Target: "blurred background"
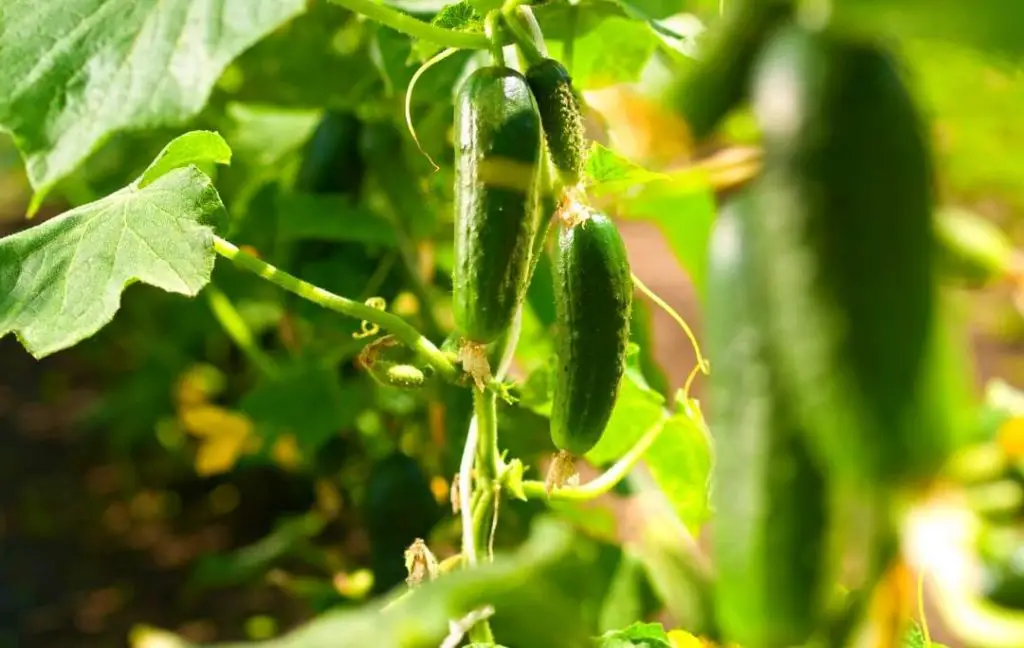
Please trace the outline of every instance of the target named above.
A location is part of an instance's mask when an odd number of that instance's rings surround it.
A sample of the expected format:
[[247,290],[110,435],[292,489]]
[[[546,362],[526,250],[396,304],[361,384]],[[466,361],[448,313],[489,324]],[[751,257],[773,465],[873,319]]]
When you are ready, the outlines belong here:
[[[379,386],[357,365],[359,322],[344,320],[219,262],[210,287],[192,301],[142,286],[129,288],[114,322],[79,346],[36,362],[11,335],[0,340],[0,647],[106,648],[144,639],[143,626],[161,627],[196,642],[268,638],[332,607],[357,604],[404,581],[403,549],[416,537],[427,538],[440,558],[455,552],[459,531],[447,500],[470,410],[467,391],[437,385],[412,393]],[[479,60],[470,53],[455,54],[423,75],[412,99],[414,121],[424,151],[442,167],[436,172],[408,136],[401,116],[405,90],[426,51],[414,52],[407,38],[318,1],[309,11],[252,48],[226,69],[206,109],[187,126],[117,135],[59,185],[34,221],[24,219],[31,192],[12,140],[0,134],[0,235],[12,233],[125,186],[177,134],[196,127],[219,130],[235,151],[232,166],[211,171],[231,216],[229,238],[303,278],[353,299],[380,296],[440,343],[452,326],[445,295],[450,288],[451,214],[450,88]],[[686,39],[637,37],[630,21],[596,20],[578,32],[570,67],[587,100],[590,136],[641,167],[671,174],[675,180],[595,197],[619,222],[635,273],[700,332],[704,247],[718,197],[740,185],[756,168],[756,131],[741,111],[708,147],[691,151],[649,99],[685,60],[718,2],[697,2],[691,12],[663,21]],[[931,121],[940,169],[942,205],[963,209],[997,226],[1015,243],[1024,243],[1024,119],[1024,73],[1002,58],[940,40],[901,42],[910,78]],[[991,521],[991,569],[979,582],[979,595],[1024,610],[1024,553],[1019,537],[1024,508],[1021,431],[1012,422],[1024,409],[1012,385],[1024,385],[1024,322],[1011,280],[979,286],[947,285],[948,302],[965,324],[961,341],[971,354],[978,395],[995,394],[979,417],[975,461],[1006,468],[988,472],[975,500]],[[683,385],[695,362],[693,348],[671,317],[640,298],[636,336],[650,384],[667,396]],[[551,449],[544,418],[525,408],[504,408],[501,421],[509,449],[536,467]],[[545,361],[544,332],[552,320],[542,285],[534,286],[517,371],[521,379]],[[613,497],[607,552],[637,524],[627,488]],[[516,505],[503,517],[499,545],[517,544],[541,507]],[[635,595],[638,612],[657,613],[648,593]],[[933,636],[959,646],[934,617]],[[602,47],[619,48],[615,63],[602,57]],[[253,342],[240,344],[238,330],[251,332]]]

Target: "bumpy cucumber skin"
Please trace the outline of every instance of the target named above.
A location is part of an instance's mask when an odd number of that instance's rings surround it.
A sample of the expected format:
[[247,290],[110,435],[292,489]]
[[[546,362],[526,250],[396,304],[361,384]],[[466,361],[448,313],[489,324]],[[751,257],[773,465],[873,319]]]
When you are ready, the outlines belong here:
[[467,340],[478,343],[491,343],[506,330],[525,295],[538,209],[542,145],[542,126],[535,102],[524,77],[513,69],[502,67],[484,67],[472,73],[460,89],[456,102],[455,129],[455,241],[453,281],[453,309],[456,326]]
[[749,85],[749,76],[757,55],[768,36],[791,14],[791,0],[737,0],[727,4],[727,13],[721,24],[713,27],[695,65],[671,87],[668,99],[671,105],[682,116],[695,140],[700,141],[708,137],[728,114],[746,99]]
[[764,135],[765,169],[757,185],[755,232],[767,300],[765,305],[773,347],[777,350],[782,374],[817,455],[836,473],[867,485],[906,481],[927,477],[943,459],[944,449],[933,441],[941,436],[925,432],[918,417],[930,417],[920,400],[934,308],[934,236],[932,230],[932,168],[925,130],[893,61],[879,47],[791,25],[779,30],[766,47],[755,73],[752,94],[754,112]]
[[585,131],[580,99],[573,87],[570,75],[561,63],[553,59],[545,59],[527,69],[526,77],[539,109],[545,135],[552,162],[569,184],[577,184],[583,176],[587,150]]
[[551,436],[556,447],[578,456],[586,453],[598,442],[610,418],[625,367],[625,353],[629,338],[632,303],[632,280],[625,246],[614,224],[605,215],[593,214],[588,220],[560,230],[554,265],[556,306],[556,371],[551,418]]
[[739,645],[772,648],[802,645],[815,629],[822,614],[827,569],[828,505],[825,479],[806,448],[805,438],[778,383],[778,369],[766,340],[761,290],[752,257],[749,220],[758,217],[743,193],[722,207],[710,241],[706,321],[708,351],[715,365],[709,379],[710,414],[717,446],[711,499],[716,513],[713,546],[718,577],[715,592],[718,623],[726,639]]

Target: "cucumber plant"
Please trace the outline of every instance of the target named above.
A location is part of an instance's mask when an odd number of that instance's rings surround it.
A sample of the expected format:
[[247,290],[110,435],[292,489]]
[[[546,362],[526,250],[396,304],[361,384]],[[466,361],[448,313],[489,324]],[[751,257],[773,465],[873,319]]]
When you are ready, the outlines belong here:
[[[754,647],[924,645],[930,632],[901,585],[911,540],[908,511],[959,474],[947,469],[969,440],[962,420],[979,404],[964,383],[940,284],[977,289],[1021,284],[1020,255],[1004,233],[941,204],[942,161],[899,47],[964,22],[963,44],[988,27],[1000,49],[1019,54],[1021,12],[995,20],[986,8],[934,22],[909,0],[882,3],[736,0],[725,3],[473,0],[431,6],[395,0],[223,0],[214,11],[185,11],[171,2],[119,13],[113,0],[11,0],[0,13],[0,122],[22,154],[33,193],[26,206],[30,217],[61,200],[69,209],[0,239],[0,326],[38,359],[78,345],[133,367],[159,366],[109,391],[155,410],[135,425],[153,431],[177,469],[220,475],[257,464],[315,480],[316,510],[225,559],[236,582],[260,573],[322,614],[277,637],[249,636],[267,648],[512,646],[538,648],[712,645]],[[659,365],[649,316],[634,304],[635,289],[671,315],[698,347],[687,323],[634,275],[619,218],[647,220],[660,228],[698,291],[710,364],[696,347],[697,369]],[[729,153],[650,170],[612,149],[660,144],[695,158],[744,136],[759,149],[731,166]],[[1024,646],[1024,618],[1000,616],[974,644]],[[611,499],[626,496],[633,528],[615,519]],[[160,302],[138,282],[189,298]],[[191,128],[169,142],[155,125]],[[1001,427],[1004,453],[1023,445]],[[710,531],[707,556],[694,536]],[[690,391],[705,386],[709,407]]]

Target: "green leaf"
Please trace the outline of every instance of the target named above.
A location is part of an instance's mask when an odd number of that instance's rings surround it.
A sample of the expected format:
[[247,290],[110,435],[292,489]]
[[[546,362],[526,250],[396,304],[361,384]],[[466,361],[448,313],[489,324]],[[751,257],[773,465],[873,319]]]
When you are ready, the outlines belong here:
[[192,131],[173,140],[161,151],[153,162],[144,172],[137,183],[141,189],[172,170],[192,164],[199,166],[205,164],[230,164],[232,151],[225,141],[218,133],[210,131]]
[[663,627],[660,623],[650,623],[636,622],[624,629],[609,631],[600,637],[599,648],[672,648],[669,638]]
[[668,380],[653,351],[655,344],[653,333],[653,325],[651,312],[654,307],[650,302],[637,300],[633,304],[630,328],[630,341],[638,345],[639,349],[637,363],[647,383],[661,395],[668,395],[671,391]]
[[29,179],[36,192],[29,211],[34,211],[57,181],[70,173],[111,134],[117,131],[180,123],[200,112],[218,76],[235,56],[304,8],[304,0],[55,0],[41,3],[35,0],[5,0],[0,27],[0,126],[11,131],[25,159]]
[[946,646],[926,639],[920,625],[915,621],[912,626],[908,629],[901,642],[901,648],[946,648]]
[[651,589],[642,563],[628,548],[624,548],[619,562],[602,604],[601,614],[599,620],[599,631],[606,632],[620,628],[640,618],[647,618],[649,614],[662,606],[656,600]]
[[169,172],[144,188],[132,185],[97,201],[79,207],[39,225],[0,240],[0,337],[12,331],[34,357],[40,358],[69,347],[89,337],[111,321],[120,304],[121,292],[137,280],[173,293],[194,296],[209,280],[214,262],[212,222],[223,217],[223,205],[209,178],[193,166]]
[[313,109],[354,107],[371,101],[378,95],[381,84],[379,75],[373,66],[367,41],[378,26],[374,21],[355,19],[352,13],[335,3],[327,1],[305,2],[306,11],[248,49],[231,64],[217,82],[218,94],[230,94],[232,100],[253,104],[298,107]]
[[622,381],[619,394],[608,425],[600,440],[586,455],[586,459],[596,465],[604,465],[616,461],[630,449],[644,433],[665,419],[667,415],[664,409],[664,398],[644,383],[637,368],[631,368]]
[[502,0],[466,0],[479,15],[484,15],[493,10],[501,8],[503,3]]
[[588,190],[596,195],[608,193],[619,193],[633,186],[667,178],[664,174],[649,171],[595,141],[588,156],[585,172],[588,179]]
[[278,234],[284,240],[292,241],[305,239],[343,242],[347,241],[393,248],[398,244],[394,229],[390,223],[366,206],[354,203],[350,198],[339,194],[314,194],[283,191],[277,194]]
[[287,517],[277,522],[270,533],[253,543],[231,551],[200,556],[189,577],[189,584],[196,587],[211,588],[236,586],[254,581],[272,567],[275,562],[309,541],[323,530],[325,521],[314,513],[301,516]]
[[233,102],[226,105],[226,112],[231,124],[226,130],[226,138],[237,155],[245,164],[262,167],[272,167],[300,149],[313,133],[321,116],[320,111]]
[[684,0],[617,0],[617,3],[638,16],[642,16],[648,19],[659,19],[666,18],[680,13],[690,8],[691,3]]
[[[492,606],[497,613],[491,620],[496,635],[508,645],[536,648],[588,648],[592,645],[571,587],[572,582],[588,583],[587,570],[591,565],[577,539],[566,525],[549,518],[542,518],[534,522],[530,539],[512,555],[498,555],[493,562],[471,570],[461,570],[424,584],[402,598],[400,590],[383,601],[375,601],[361,608],[327,613],[288,634],[270,641],[244,644],[232,644],[233,648],[335,648],[342,637],[346,646],[386,646],[390,648],[436,648],[450,632],[451,623],[486,605]],[[381,610],[381,603],[391,603]]]
[[679,518],[692,533],[710,518],[710,482],[712,463],[712,448],[709,434],[700,423],[681,413],[676,413],[669,419],[660,435],[643,457],[653,478]]
[[252,418],[263,439],[275,439],[287,434],[294,435],[301,449],[311,453],[340,430],[354,422],[358,414],[363,408],[365,395],[353,386],[343,390],[332,367],[308,360],[300,360],[282,370],[280,374],[261,383],[244,397],[240,404],[241,410]]
[[990,199],[994,195],[1018,208],[1024,208],[1024,197],[1018,189],[1024,182],[1024,171],[1015,152],[1024,146],[1024,123],[1019,118],[1019,108],[1024,100],[1024,76],[1017,65],[1011,65],[985,53],[948,43],[915,40],[905,42],[901,50],[911,71],[907,77],[924,109],[934,117],[932,125],[935,154],[942,169],[943,183],[956,197],[957,202],[983,195]]
[[1024,5],[1016,0],[988,0],[982,3],[966,3],[959,0],[839,0],[833,4],[830,22],[852,28],[874,36],[883,33],[900,37],[927,37],[958,42],[1018,59],[1024,52],[1024,41],[1021,37],[1021,27],[1024,23]]
[[[596,90],[623,83],[631,83],[637,81],[657,47],[658,38],[649,24],[624,17],[614,16],[601,17],[595,26],[588,30],[577,28],[569,71],[573,79],[573,85],[579,90]],[[563,41],[548,41],[548,47],[552,57],[565,60],[565,50]],[[553,37],[545,31],[546,38]]]
[[[470,2],[464,0],[447,5],[438,12],[431,21],[433,25],[447,29],[458,31],[477,32],[482,31],[482,20],[481,16]],[[413,45],[413,53],[419,60],[424,61],[440,51],[442,47],[430,42],[420,40]]]
[[646,383],[638,366],[640,354],[635,352],[628,359],[628,365],[610,421],[598,444],[586,455],[586,459],[597,466],[617,461],[647,432],[657,425],[663,425],[662,431],[643,457],[656,483],[681,521],[692,531],[706,521],[710,514],[709,496],[712,450],[709,433],[704,427],[695,403],[683,404],[683,411],[671,414],[664,409],[664,398]]
[[636,517],[636,525],[631,534],[637,539],[629,546],[644,567],[653,590],[674,622],[694,634],[714,633],[713,576],[707,566],[694,538],[675,520],[668,518],[660,501],[641,498],[643,514]]
[[598,29],[607,18],[629,18],[629,12],[622,4],[613,0],[581,0],[577,3],[561,2],[547,2],[534,5],[533,11],[541,27],[549,48],[561,48],[560,41],[572,38],[577,39]]
[[707,248],[715,213],[714,193],[703,174],[694,173],[648,184],[635,196],[621,202],[619,214],[622,218],[650,222],[658,227],[676,258],[685,270],[700,296],[704,296],[708,253]]

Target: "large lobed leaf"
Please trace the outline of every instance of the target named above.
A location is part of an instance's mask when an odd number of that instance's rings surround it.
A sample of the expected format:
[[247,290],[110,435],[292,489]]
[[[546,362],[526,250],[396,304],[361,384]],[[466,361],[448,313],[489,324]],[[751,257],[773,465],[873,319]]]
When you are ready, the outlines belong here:
[[216,133],[193,132],[173,140],[136,182],[102,199],[81,206],[37,226],[0,240],[0,338],[11,331],[37,359],[71,346],[94,334],[112,319],[119,306],[121,293],[127,285],[140,281],[170,292],[193,296],[209,281],[214,262],[212,224],[223,216],[224,208],[210,178],[190,164],[206,162],[227,163],[231,151]]
[[12,133],[26,161],[29,179],[37,192],[30,211],[34,211],[50,187],[73,170],[114,131],[178,123],[200,112],[215,82],[230,61],[263,36],[304,9],[304,0],[45,0],[4,0],[0,7],[0,126]]

